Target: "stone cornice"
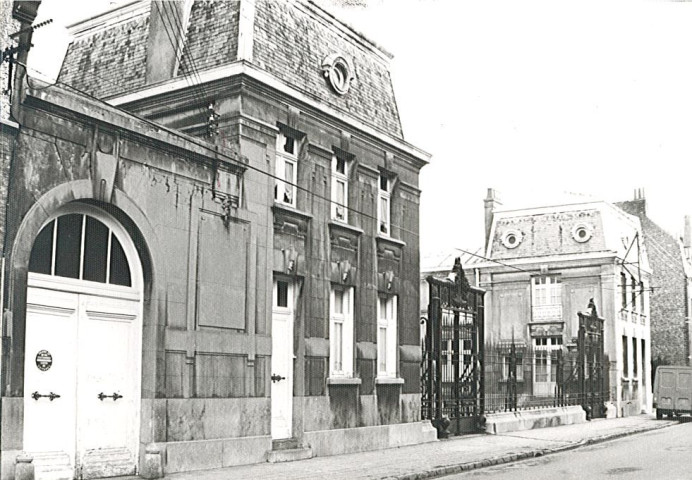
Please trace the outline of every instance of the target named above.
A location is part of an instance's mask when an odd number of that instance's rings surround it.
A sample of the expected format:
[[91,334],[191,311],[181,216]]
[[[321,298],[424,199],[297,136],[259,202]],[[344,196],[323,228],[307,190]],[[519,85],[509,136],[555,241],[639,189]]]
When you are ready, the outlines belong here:
[[46,109],[60,115],[59,110],[63,111],[62,115],[73,116],[80,121],[92,124],[101,124],[118,130],[127,137],[131,137],[144,144],[148,144],[164,150],[176,152],[185,152],[199,160],[208,162],[216,159],[227,163],[231,166],[242,170],[246,168],[239,159],[235,159],[227,149],[219,150],[213,145],[206,142],[202,139],[189,136],[176,130],[172,129],[141,119],[110,105],[61,88],[56,85],[48,88],[34,89],[26,88],[26,105],[39,109]]
[[[366,124],[347,113],[324,104],[318,100],[299,90],[288,85],[274,76],[250,63],[240,61],[199,73],[199,83],[204,85],[219,81],[217,86],[221,89],[228,89],[231,77],[244,77],[263,86],[269,87],[280,94],[276,97],[282,101],[286,101],[285,95],[291,100],[296,100],[314,111],[319,112],[333,118],[339,123],[344,123],[368,136],[397,151],[398,156],[403,156],[402,160],[412,162],[417,168],[421,168],[429,162],[431,155],[420,149],[375,127]],[[128,94],[108,99],[108,103],[115,106],[127,106],[134,107],[141,103],[160,95],[173,94],[178,99],[190,89],[188,81],[184,78],[175,78]],[[307,109],[300,108],[304,113]]]

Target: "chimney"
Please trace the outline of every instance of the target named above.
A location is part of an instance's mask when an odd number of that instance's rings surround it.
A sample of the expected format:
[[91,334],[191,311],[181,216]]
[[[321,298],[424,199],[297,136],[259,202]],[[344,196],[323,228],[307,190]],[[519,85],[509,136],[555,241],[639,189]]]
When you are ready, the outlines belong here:
[[189,8],[192,2],[186,2],[182,0],[163,1],[159,0],[152,0],[151,5],[149,32],[146,49],[146,71],[145,81],[147,85],[167,80],[172,78],[178,66],[178,55],[185,33],[180,28],[186,28],[184,18],[188,12],[183,11],[186,4]]
[[492,188],[487,188],[487,196],[484,201],[485,219],[485,244],[486,250],[490,240],[490,232],[493,220],[493,214],[497,207],[502,205],[497,196],[496,191]]
[[635,210],[635,214],[638,216],[646,216],[646,204],[645,193],[643,188],[636,188],[634,192],[634,199],[632,202],[628,202],[633,206]]

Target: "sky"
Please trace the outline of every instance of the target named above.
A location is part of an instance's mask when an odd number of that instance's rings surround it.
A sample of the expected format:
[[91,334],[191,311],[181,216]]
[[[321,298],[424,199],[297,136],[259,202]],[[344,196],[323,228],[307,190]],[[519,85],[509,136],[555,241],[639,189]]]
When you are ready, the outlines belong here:
[[[649,1],[552,2],[435,0],[330,0],[347,4],[332,11],[393,54],[392,77],[406,141],[432,154],[431,162],[421,171],[421,252],[423,256],[451,248],[476,249],[484,242],[484,199],[488,188],[495,188],[506,209],[594,200],[619,201],[632,199],[636,188],[644,188],[649,216],[672,234],[680,235],[684,216],[692,212],[692,4]],[[108,0],[44,0],[37,21],[52,17],[55,23],[36,32],[29,66],[50,76],[56,74],[69,39],[63,26],[119,3]]]

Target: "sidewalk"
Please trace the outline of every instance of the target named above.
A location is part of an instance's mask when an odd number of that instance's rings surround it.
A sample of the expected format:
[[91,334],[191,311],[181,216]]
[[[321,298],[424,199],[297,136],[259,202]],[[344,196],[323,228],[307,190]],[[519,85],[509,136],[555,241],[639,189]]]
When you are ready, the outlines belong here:
[[583,424],[546,428],[496,435],[478,434],[455,437],[437,442],[377,451],[316,458],[294,462],[273,464],[267,463],[221,469],[167,475],[164,479],[171,480],[282,479],[286,480],[319,479],[340,480],[363,479],[416,480],[430,478],[562,451],[673,425],[678,422],[665,420],[657,421],[652,414],[607,420],[599,419]]

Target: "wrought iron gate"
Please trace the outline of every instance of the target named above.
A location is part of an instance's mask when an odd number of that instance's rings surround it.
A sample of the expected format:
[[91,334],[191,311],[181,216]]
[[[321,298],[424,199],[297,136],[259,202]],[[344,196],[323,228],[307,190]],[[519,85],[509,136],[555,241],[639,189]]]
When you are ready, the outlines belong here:
[[438,431],[438,436],[443,437],[451,433],[456,434],[477,431],[484,410],[483,365],[483,346],[484,332],[483,297],[484,291],[470,286],[465,276],[458,257],[452,270],[456,280],[428,278],[430,301],[423,345],[422,386],[422,418],[431,420]]
[[604,332],[604,319],[599,318],[592,299],[590,306],[591,314],[579,313],[578,362],[578,370],[579,382],[582,398],[581,404],[587,414],[587,418],[605,417],[605,403],[608,398],[605,377]]

